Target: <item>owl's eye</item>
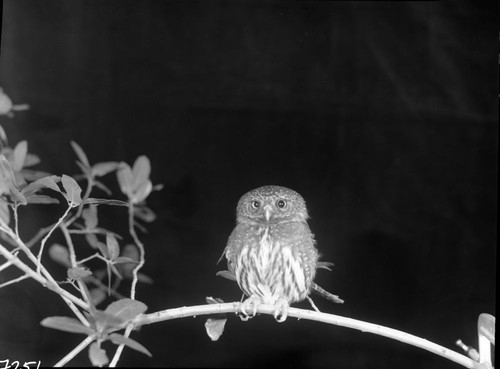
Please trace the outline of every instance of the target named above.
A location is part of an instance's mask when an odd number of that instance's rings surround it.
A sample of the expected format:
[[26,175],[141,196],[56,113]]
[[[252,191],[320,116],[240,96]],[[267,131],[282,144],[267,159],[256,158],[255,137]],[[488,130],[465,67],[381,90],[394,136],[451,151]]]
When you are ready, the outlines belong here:
[[251,202],[251,205],[253,209],[258,209],[260,206],[260,202],[256,200],[255,200]]
[[282,200],[278,200],[276,203],[276,206],[281,209],[285,208],[287,204],[286,201],[281,199]]

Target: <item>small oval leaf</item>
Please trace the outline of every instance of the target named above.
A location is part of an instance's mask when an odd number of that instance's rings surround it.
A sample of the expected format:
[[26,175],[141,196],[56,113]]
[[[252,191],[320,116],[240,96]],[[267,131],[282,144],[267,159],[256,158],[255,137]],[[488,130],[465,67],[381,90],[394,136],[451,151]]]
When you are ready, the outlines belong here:
[[97,209],[97,205],[90,205],[89,207],[85,208],[82,212],[82,219],[83,217],[85,223],[86,229],[95,229],[98,223]]
[[61,192],[59,187],[57,184],[61,179],[57,176],[53,175],[38,179],[24,187],[21,192],[27,196],[36,192],[41,189],[45,188],[49,188],[57,192]]
[[76,333],[90,335],[94,333],[92,329],[83,325],[80,321],[74,318],[62,316],[52,316],[54,317],[49,317],[42,320],[40,324],[45,327],[73,333]]
[[117,169],[118,167],[118,162],[102,162],[96,164],[92,167],[92,171],[93,175],[98,177],[103,176]]
[[57,243],[51,245],[48,252],[51,259],[56,262],[64,266],[69,267],[71,266],[71,264],[69,252],[67,248]]
[[134,163],[132,171],[133,179],[132,188],[134,192],[148,180],[150,175],[151,167],[150,161],[147,156],[141,154]]
[[217,341],[223,333],[224,329],[227,319],[220,319],[208,318],[205,323],[205,327],[207,334],[210,338],[213,341]]
[[100,348],[97,342],[94,342],[90,345],[89,350],[89,358],[93,366],[101,367],[108,364],[109,360],[107,356],[106,352],[104,349]]
[[98,305],[105,300],[107,296],[105,292],[99,288],[94,288],[90,290],[90,293],[92,300],[96,306]]
[[142,345],[138,342],[130,338],[125,337],[122,335],[115,333],[113,333],[109,335],[109,339],[115,344],[120,345],[118,344],[123,344],[150,357],[152,357],[152,354]]
[[123,162],[122,161],[119,165],[117,172],[117,179],[121,190],[123,194],[124,194],[128,197],[132,197],[132,190],[133,178],[132,171],[130,167],[127,163]]
[[12,166],[13,170],[17,172],[21,171],[24,165],[27,153],[28,147],[27,140],[22,140],[24,141],[19,142],[14,149],[13,153],[13,157]]
[[26,196],[26,199],[29,204],[59,204],[59,200],[45,195],[29,195],[31,196]]
[[126,298],[115,301],[110,304],[105,310],[105,312],[120,318],[127,322],[133,319],[138,315],[143,313],[147,310],[147,306],[143,303],[139,301]]
[[112,261],[116,259],[119,255],[120,251],[118,243],[116,239],[113,234],[108,232],[106,235],[106,244],[109,256],[109,259]]
[[0,219],[3,221],[8,225],[10,222],[10,212],[9,207],[7,204],[7,203],[0,199]]
[[69,204],[71,204],[73,208],[77,206],[82,202],[81,195],[82,190],[76,181],[71,177],[67,175],[63,175],[61,179],[64,188],[66,193],[65,197],[67,198]]
[[87,157],[85,153],[81,147],[74,141],[70,141],[70,143],[77,156],[81,162],[83,164],[87,167],[90,167],[90,165]]

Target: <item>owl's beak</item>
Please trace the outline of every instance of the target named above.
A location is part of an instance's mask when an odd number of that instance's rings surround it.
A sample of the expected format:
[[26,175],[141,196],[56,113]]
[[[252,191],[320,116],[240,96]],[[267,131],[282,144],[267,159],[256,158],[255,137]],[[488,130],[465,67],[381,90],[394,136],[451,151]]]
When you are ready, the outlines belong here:
[[272,207],[268,205],[265,205],[264,208],[264,213],[266,221],[269,221],[271,217],[272,213]]

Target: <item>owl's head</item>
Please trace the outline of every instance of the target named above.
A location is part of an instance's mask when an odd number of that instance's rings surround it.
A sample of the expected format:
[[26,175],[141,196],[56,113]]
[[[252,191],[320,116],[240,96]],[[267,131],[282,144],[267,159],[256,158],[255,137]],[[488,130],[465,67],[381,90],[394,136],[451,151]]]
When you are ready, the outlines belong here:
[[288,188],[280,186],[268,185],[249,191],[240,198],[237,208],[237,223],[250,221],[260,223],[277,223],[285,221],[307,221],[308,215],[306,205],[304,200],[300,194]]

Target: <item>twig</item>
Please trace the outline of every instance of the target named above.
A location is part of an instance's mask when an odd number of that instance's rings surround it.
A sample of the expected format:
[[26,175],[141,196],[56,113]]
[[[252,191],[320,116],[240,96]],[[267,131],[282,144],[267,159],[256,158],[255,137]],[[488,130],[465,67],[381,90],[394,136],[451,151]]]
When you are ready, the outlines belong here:
[[53,366],[55,367],[61,367],[68,363],[71,360],[79,353],[89,345],[95,338],[93,334],[92,336],[88,336],[77,346],[70,352],[66,355],[58,362]]
[[54,224],[40,229],[26,244],[27,247],[30,248],[48,232],[56,225]]
[[[84,325],[89,326],[89,323],[75,305],[77,305],[86,310],[88,309],[88,305],[82,300],[60,287],[48,272],[44,270],[46,272],[47,278],[37,273],[23,262],[15,255],[12,254],[0,243],[0,252],[10,263],[41,284],[60,295],[69,307]],[[28,250],[21,240],[17,240],[19,245],[23,251],[28,252],[28,256],[33,259],[35,258],[29,249]]]
[[1,284],[0,285],[0,289],[8,285],[16,283],[21,281],[30,277],[29,275],[25,274],[19,277],[3,283]]
[[[134,224],[134,206],[131,201],[128,208],[129,220],[129,232],[134,240],[135,243],[139,250],[139,262],[137,266],[133,269],[133,277],[131,287],[131,299],[135,299],[135,293],[136,285],[138,281],[138,273],[139,269],[141,269],[145,262],[145,252],[144,247],[142,243],[139,239],[135,231]],[[124,347],[124,344],[120,344],[117,349],[110,365],[110,367],[115,367],[120,357]],[[128,325],[124,333],[124,337],[128,338],[132,330],[133,325]]]
[[14,264],[10,261],[7,262],[0,266],[0,272],[4,270],[13,265]]
[[[480,369],[491,369],[491,367],[482,364],[473,360],[468,357],[419,337],[394,329],[375,324],[344,317],[320,312],[289,307],[288,318],[293,317],[300,319],[304,319],[311,320],[358,330],[379,335],[421,348],[450,360],[467,368]],[[135,327],[162,321],[176,319],[191,316],[214,314],[235,313],[241,313],[241,303],[237,302],[232,303],[214,304],[202,305],[169,309],[153,313],[141,315],[134,320]],[[275,306],[270,305],[261,305],[257,307],[257,313],[270,315],[274,315]]]
[[[124,348],[124,344],[120,344],[117,349],[110,364],[109,363],[109,367],[115,367],[118,362],[119,359]],[[129,324],[126,329],[124,333],[124,337],[128,338],[130,334],[134,327],[134,325],[133,324]]]
[[13,206],[14,220],[14,227],[16,235],[19,237],[19,220],[18,213],[17,208],[18,210],[19,203],[17,203]]
[[40,249],[37,258],[38,261],[37,266],[37,273],[40,273],[41,263],[41,259],[44,247],[46,242],[53,232],[61,223],[67,215],[72,208],[70,204],[64,213],[58,220],[52,228],[46,235],[43,239],[42,238]]
[[128,210],[129,212],[129,231],[135,243],[139,250],[139,262],[137,266],[133,270],[133,278],[131,286],[131,299],[135,299],[135,293],[136,285],[138,281],[138,272],[143,266],[145,262],[145,253],[144,246],[138,237],[134,227],[134,205],[130,201]]

